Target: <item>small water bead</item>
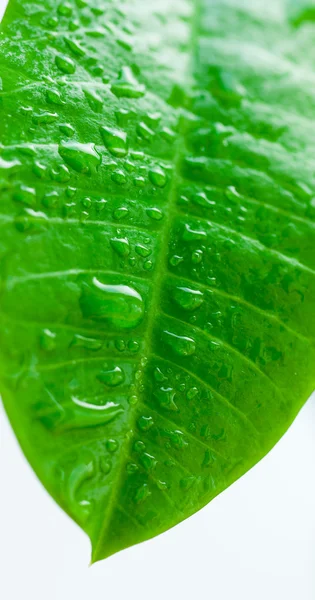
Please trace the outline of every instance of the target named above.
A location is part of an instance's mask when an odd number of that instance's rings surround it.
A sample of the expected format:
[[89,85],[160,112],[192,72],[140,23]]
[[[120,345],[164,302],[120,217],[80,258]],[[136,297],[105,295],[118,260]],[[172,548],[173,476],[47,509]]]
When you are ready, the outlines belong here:
[[194,264],[199,264],[202,262],[203,256],[203,250],[201,249],[196,249],[192,254],[191,259]]
[[95,90],[91,89],[85,89],[84,92],[85,96],[90,107],[95,113],[101,113],[103,109],[103,101],[101,97]]
[[115,209],[115,211],[113,213],[113,218],[119,221],[124,219],[128,216],[129,212],[129,209],[126,207],[122,207]]
[[195,205],[203,207],[208,207],[213,206],[216,204],[215,201],[213,201],[209,200],[204,192],[200,192],[192,196],[192,201]]
[[134,353],[138,352],[140,348],[140,344],[135,340],[129,340],[128,343],[128,348],[130,352]]
[[166,184],[167,180],[165,172],[159,167],[154,167],[156,168],[152,168],[149,172],[149,178],[151,182],[155,186],[163,188]]
[[120,158],[122,158],[126,155],[128,151],[127,140],[127,135],[124,131],[103,126],[100,129],[101,136],[105,145],[111,154]]
[[143,453],[140,457],[140,463],[146,471],[152,471],[156,468],[157,462],[157,461],[154,456],[151,455],[147,453]]
[[168,143],[172,143],[176,137],[176,135],[174,131],[167,127],[163,127],[161,131],[161,135]]
[[172,292],[172,296],[174,300],[178,306],[185,310],[191,311],[195,310],[201,306],[204,301],[204,294],[198,290],[196,290],[186,287],[175,287]]
[[191,387],[187,392],[187,399],[190,400],[194,399],[198,394],[199,392],[197,387]]
[[153,220],[155,221],[159,221],[162,220],[163,216],[163,214],[161,210],[155,207],[151,207],[153,208],[147,208],[146,211],[147,215]]
[[73,136],[75,132],[74,128],[68,123],[63,123],[59,125],[59,127],[60,131],[69,138],[73,137]]
[[145,140],[150,142],[155,135],[154,131],[147,126],[146,123],[142,122],[140,122],[137,126],[136,130],[137,134]]
[[75,217],[76,215],[76,208],[77,206],[75,202],[67,202],[63,207],[63,215],[67,218]]
[[103,211],[107,203],[108,202],[104,199],[99,199],[94,202],[94,206],[97,213],[99,213]]
[[130,247],[129,240],[126,238],[119,238],[115,237],[110,240],[110,243],[112,247],[119,256],[125,257],[129,255],[130,253]]
[[48,193],[43,197],[42,202],[43,205],[48,208],[55,208],[58,206],[59,200],[59,196],[58,192],[54,191]]
[[134,405],[138,404],[139,400],[138,396],[134,395],[133,395],[128,398],[128,403],[132,406],[136,406]]
[[144,484],[138,488],[136,492],[134,497],[134,501],[136,504],[140,504],[147,500],[148,498],[151,494],[148,484]]
[[135,246],[135,250],[138,255],[144,258],[147,258],[152,252],[152,250],[143,244],[138,244]]
[[158,401],[160,407],[166,410],[173,411],[177,411],[179,410],[174,400],[176,395],[176,393],[173,388],[169,387],[161,387],[154,390],[154,395]]
[[86,197],[81,200],[82,207],[83,206],[85,207],[83,208],[90,209],[92,205],[92,201],[91,198],[87,197]]
[[47,172],[47,167],[39,162],[37,161],[36,161],[33,166],[32,169],[33,173],[40,179],[42,179],[46,176]]
[[163,337],[164,339],[174,352],[180,356],[190,356],[194,354],[196,349],[195,341],[192,338],[175,334],[169,331],[165,330],[163,333]]
[[185,227],[182,235],[182,239],[189,242],[194,241],[204,240],[207,236],[206,232],[203,230],[199,230],[192,228],[189,224],[185,224]]
[[63,37],[66,44],[70,50],[75,56],[79,57],[83,57],[86,53],[85,49],[79,44],[79,42],[67,37]]
[[153,418],[151,416],[147,417],[146,416],[142,416],[138,419],[137,424],[140,430],[145,432],[149,430],[154,424]]
[[70,172],[68,168],[64,165],[59,165],[58,167],[51,169],[50,174],[51,179],[55,181],[57,181],[61,183],[65,183],[69,181],[71,178]]
[[127,181],[125,173],[120,169],[118,169],[112,173],[111,177],[112,181],[119,185],[124,185],[126,182]]
[[66,56],[62,55],[56,55],[55,58],[55,63],[56,65],[63,73],[68,74],[74,74],[76,70],[76,66],[72,59]]
[[133,183],[135,186],[136,187],[142,188],[144,187],[146,182],[145,183],[145,178],[141,176],[138,176],[133,179]]
[[36,124],[40,125],[49,124],[53,123],[57,118],[58,120],[58,114],[56,113],[52,113],[47,111],[38,114],[34,114],[32,118],[33,122]]
[[115,453],[118,449],[119,445],[117,441],[114,439],[109,439],[108,441],[107,439],[106,446],[107,450],[111,453]]
[[169,260],[171,266],[175,267],[179,265],[185,259],[181,256],[177,255],[173,255]]
[[116,119],[119,126],[125,126],[128,122],[133,114],[134,114],[131,110],[123,108],[121,108],[115,112]]
[[136,473],[139,469],[138,465],[134,463],[128,463],[126,467],[126,470],[129,475],[132,475]]
[[75,142],[60,142],[58,149],[59,153],[68,166],[72,167],[77,172],[85,174],[90,174],[96,170],[101,164],[101,156],[96,150],[94,144],[90,143],[86,144]]
[[152,269],[154,265],[153,261],[149,260],[146,260],[143,265],[144,270],[148,271]]
[[48,329],[44,329],[41,335],[40,342],[42,348],[47,351],[51,351],[55,349],[56,345],[56,333],[53,332]]
[[145,92],[145,86],[139,83],[136,78],[132,70],[129,66],[124,66],[121,70],[119,74],[118,78],[111,86],[111,91],[118,97],[139,98],[144,96]]
[[103,344],[101,340],[84,336],[79,334],[75,334],[70,344],[70,347],[81,347],[90,350],[96,351],[102,348]]
[[18,189],[17,188],[13,195],[13,200],[24,204],[28,206],[33,207],[36,205],[36,190],[33,188],[29,187],[25,185],[20,185]]
[[100,459],[100,468],[102,472],[106,475],[109,474],[112,468],[112,462],[106,458],[102,457]]
[[140,440],[139,440],[135,442],[133,448],[135,452],[140,453],[145,451],[145,444]]
[[67,17],[70,17],[72,14],[72,8],[69,3],[65,2],[59,4],[57,11],[59,15]]
[[123,370],[118,366],[114,366],[114,367],[107,369],[102,370],[100,374],[98,376],[99,381],[110,387],[116,387],[120,385],[124,382],[125,378],[125,376]]

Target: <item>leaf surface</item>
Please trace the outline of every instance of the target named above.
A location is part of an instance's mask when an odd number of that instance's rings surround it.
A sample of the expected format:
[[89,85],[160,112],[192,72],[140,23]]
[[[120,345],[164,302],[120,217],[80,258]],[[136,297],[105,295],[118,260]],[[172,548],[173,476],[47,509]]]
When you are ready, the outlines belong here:
[[314,388],[315,287],[314,216],[315,86],[312,6],[279,0],[176,0],[172,2],[70,0],[66,2],[11,0],[1,28],[1,238],[0,387],[7,412],[26,457],[51,495],[91,537],[94,561],[165,531],[201,508],[261,459],[282,436]]

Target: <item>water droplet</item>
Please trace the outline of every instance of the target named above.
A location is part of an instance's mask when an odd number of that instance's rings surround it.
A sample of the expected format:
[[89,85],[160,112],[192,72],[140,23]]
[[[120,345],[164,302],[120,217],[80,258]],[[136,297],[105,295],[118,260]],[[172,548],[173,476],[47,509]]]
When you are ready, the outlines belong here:
[[142,431],[148,431],[154,424],[153,418],[150,415],[149,417],[141,416],[138,420],[137,424],[138,424],[139,429]]
[[206,236],[207,235],[205,231],[201,230],[193,229],[189,224],[185,224],[185,227],[182,235],[182,239],[185,241],[198,241],[202,239],[203,241]]
[[76,66],[72,59],[66,56],[60,55],[56,55],[55,58],[55,63],[58,68],[64,73],[67,74],[71,74],[75,73],[76,69]]
[[111,178],[116,184],[120,185],[124,185],[126,182],[126,176],[124,172],[120,169],[118,169],[112,173]]
[[101,471],[105,474],[109,474],[112,468],[112,464],[111,461],[106,458],[102,457],[100,459],[100,467]]
[[160,369],[161,368],[156,367],[154,370],[154,377],[157,382],[162,382],[167,380],[167,378]]
[[154,456],[151,455],[147,453],[143,453],[140,458],[140,462],[146,471],[150,471],[154,470],[157,464],[157,461]]
[[114,219],[118,220],[122,220],[126,218],[127,217],[129,213],[129,209],[125,207],[120,207],[115,210],[113,214]]
[[40,341],[41,345],[42,348],[48,351],[51,351],[55,349],[56,345],[56,333],[51,332],[49,329],[44,329],[42,333]]
[[138,466],[134,463],[128,463],[126,469],[128,474],[131,475],[137,472],[138,470]]
[[57,191],[53,191],[48,193],[43,197],[42,202],[43,205],[48,208],[56,208],[58,204],[59,200],[59,195]]
[[60,124],[59,127],[60,131],[69,138],[70,138],[74,135],[75,131],[71,124],[66,123],[62,123],[64,124]]
[[178,408],[174,400],[176,393],[173,388],[169,387],[160,387],[159,389],[155,390],[154,391],[154,396],[156,397],[161,408],[172,411],[178,411]]
[[144,314],[144,303],[140,294],[133,288],[124,285],[104,284],[94,277],[91,285],[84,282],[80,302],[81,309],[84,317],[98,321],[100,320],[107,322],[115,327],[128,329],[137,326],[143,318]]
[[144,484],[138,488],[136,492],[134,497],[134,501],[136,504],[140,504],[144,502],[151,494],[148,484]]
[[144,122],[140,122],[137,126],[137,128],[136,130],[138,135],[144,139],[148,141],[150,141],[155,135],[154,131],[151,130]]
[[134,443],[134,451],[139,453],[144,451],[145,449],[145,444],[140,440],[139,440]]
[[174,352],[181,356],[190,356],[194,354],[196,347],[195,342],[192,338],[178,335],[168,331],[164,331],[163,336],[168,345],[172,348]]
[[144,258],[148,257],[151,254],[152,250],[143,244],[138,244],[135,246],[135,250],[138,255]]
[[198,394],[198,388],[196,387],[191,387],[187,392],[187,399],[190,400],[194,399]]
[[156,168],[152,168],[149,172],[149,177],[152,183],[158,187],[164,187],[166,184],[166,175],[164,171],[159,167],[154,167]]
[[124,257],[128,256],[130,253],[130,249],[129,240],[126,238],[111,238],[110,243],[113,248],[118,255]]
[[56,113],[52,113],[47,111],[38,114],[34,114],[32,118],[33,122],[40,125],[53,123],[57,118],[58,120],[58,114]]
[[106,370],[105,368],[98,376],[98,378],[101,382],[110,387],[115,387],[123,383],[125,379],[125,376],[123,371],[119,366],[115,366]]
[[185,310],[191,311],[196,309],[200,307],[204,300],[204,296],[202,292],[185,287],[175,287],[172,294],[174,300],[179,306]]
[[58,149],[60,155],[68,166],[72,167],[76,171],[80,173],[90,174],[92,172],[101,164],[101,157],[95,148],[94,144],[90,143],[86,144],[82,144],[77,142],[61,142]]
[[133,395],[128,398],[128,401],[131,406],[135,406],[139,401],[139,400],[138,396],[134,395]]
[[181,256],[177,255],[173,255],[170,259],[169,261],[171,265],[171,266],[175,267],[179,265],[185,259]]
[[60,105],[64,104],[63,100],[61,98],[60,92],[56,90],[51,89],[47,89],[46,92],[46,98],[47,102],[51,104]]
[[70,17],[72,13],[72,7],[66,2],[62,2],[58,7],[57,11],[59,15],[67,17]]
[[129,340],[128,343],[128,348],[131,352],[135,353],[139,351],[140,347],[139,343],[135,340]]
[[34,188],[31,188],[24,185],[22,185],[14,192],[13,197],[14,201],[23,203],[24,204],[31,207],[36,205],[36,192]]
[[201,249],[197,249],[192,253],[192,257],[191,258],[193,263],[195,264],[199,264],[202,260],[203,256],[203,252]]
[[86,98],[91,109],[96,113],[101,113],[103,108],[103,101],[99,94],[94,90],[92,89],[85,89],[84,92]]
[[80,45],[78,41],[76,41],[72,38],[64,37],[65,42],[68,47],[72,53],[76,56],[81,57],[85,55],[85,49]]
[[151,208],[147,208],[146,211],[148,215],[152,220],[159,221],[163,218],[163,214],[161,210],[155,207]]
[[111,453],[115,453],[118,449],[119,445],[117,441],[114,439],[109,439],[108,441],[107,439],[106,446],[107,450]]
[[102,348],[102,341],[98,339],[86,337],[79,334],[75,334],[70,344],[70,347],[82,347],[89,350],[94,350],[94,351],[98,350]]
[[118,78],[111,86],[111,91],[118,97],[139,98],[145,95],[145,86],[139,83],[135,77],[130,67],[124,66],[121,70],[119,74]]
[[208,199],[205,193],[204,192],[200,192],[192,196],[192,201],[195,205],[203,207],[209,207],[215,205],[215,202]]
[[127,134],[123,131],[102,126],[100,130],[104,143],[107,148],[113,155],[121,158],[126,156],[128,150],[127,145]]

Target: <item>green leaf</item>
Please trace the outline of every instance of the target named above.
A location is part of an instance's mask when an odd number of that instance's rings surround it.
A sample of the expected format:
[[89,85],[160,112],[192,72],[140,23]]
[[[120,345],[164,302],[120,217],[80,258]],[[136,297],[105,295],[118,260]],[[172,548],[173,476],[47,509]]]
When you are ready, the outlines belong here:
[[307,6],[282,0],[178,0],[171,2],[72,0],[58,4],[53,0],[11,0],[1,30],[1,239],[0,386],[7,413],[26,456],[50,494],[91,537],[94,561],[161,533],[197,511],[260,460],[282,436],[314,388],[315,288],[315,200],[314,157],[315,148],[314,27]]

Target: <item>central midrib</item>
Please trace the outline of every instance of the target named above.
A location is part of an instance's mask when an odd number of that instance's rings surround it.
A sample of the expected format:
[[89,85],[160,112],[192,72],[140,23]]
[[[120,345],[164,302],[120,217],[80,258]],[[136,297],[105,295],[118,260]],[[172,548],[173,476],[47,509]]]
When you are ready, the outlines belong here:
[[[169,193],[164,227],[160,231],[160,237],[162,241],[161,248],[161,253],[152,283],[151,289],[152,293],[148,315],[146,334],[144,338],[143,351],[143,357],[149,357],[152,351],[152,336],[155,323],[155,318],[161,299],[161,283],[167,267],[169,243],[175,209],[177,194],[177,184],[180,177],[179,173],[179,169],[182,157],[182,151],[185,146],[183,134],[179,131],[178,139],[175,146],[174,159],[174,168],[172,177],[172,181]],[[92,547],[92,562],[96,562],[98,559],[99,550],[104,542],[111,520],[111,518],[123,477],[129,458],[129,449],[133,441],[133,437],[126,439],[125,450],[122,446],[121,451],[122,459],[117,470],[116,481],[109,499],[98,541],[94,549]],[[193,78],[193,67],[195,58],[194,49],[198,33],[198,25],[200,16],[201,0],[193,0],[194,6],[194,10],[191,17],[191,40],[190,44],[191,56],[189,63],[189,69],[187,75],[187,81]],[[133,431],[136,424],[137,411],[130,406],[130,412],[129,429]],[[107,554],[100,552],[99,558],[105,558]]]

